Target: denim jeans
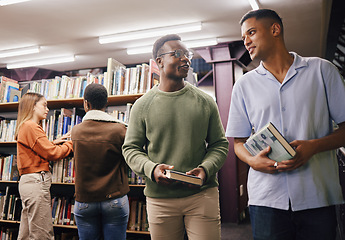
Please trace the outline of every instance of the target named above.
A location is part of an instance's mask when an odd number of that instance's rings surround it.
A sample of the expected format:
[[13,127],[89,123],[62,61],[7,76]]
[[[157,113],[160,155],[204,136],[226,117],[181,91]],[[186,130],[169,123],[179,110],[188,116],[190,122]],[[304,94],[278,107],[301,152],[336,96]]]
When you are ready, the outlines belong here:
[[336,225],[337,225],[335,208],[334,206],[298,211],[294,212],[291,210],[283,210],[260,206],[256,206],[250,205],[249,208],[254,240],[336,240]]
[[104,240],[114,239],[121,240],[126,240],[126,231],[129,214],[129,206],[127,194],[123,197],[100,202],[86,202],[88,203],[75,202],[74,213],[78,230],[79,240],[86,240],[88,239],[93,240],[101,239],[102,235]]

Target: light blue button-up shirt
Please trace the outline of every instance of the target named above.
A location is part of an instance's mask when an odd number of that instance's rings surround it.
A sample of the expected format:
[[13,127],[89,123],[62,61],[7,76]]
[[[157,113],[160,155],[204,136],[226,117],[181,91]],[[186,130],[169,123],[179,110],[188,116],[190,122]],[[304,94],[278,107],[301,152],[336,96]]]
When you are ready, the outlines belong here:
[[[327,61],[316,57],[304,58],[291,51],[294,61],[281,84],[261,63],[259,67],[245,75],[235,83],[232,96],[226,133],[226,137],[234,137],[241,138],[250,136],[252,127],[257,131],[269,122],[272,122],[288,141],[299,140],[306,140],[320,138],[330,134],[333,130],[332,120],[336,123],[345,122],[345,83],[334,65]],[[291,202],[291,206],[293,211],[315,208],[343,203],[343,198],[339,181],[338,166],[335,151],[327,151],[314,155],[304,166],[292,171],[273,174],[261,173],[250,168],[248,180],[249,205],[264,206],[281,209],[289,210],[289,198]]]

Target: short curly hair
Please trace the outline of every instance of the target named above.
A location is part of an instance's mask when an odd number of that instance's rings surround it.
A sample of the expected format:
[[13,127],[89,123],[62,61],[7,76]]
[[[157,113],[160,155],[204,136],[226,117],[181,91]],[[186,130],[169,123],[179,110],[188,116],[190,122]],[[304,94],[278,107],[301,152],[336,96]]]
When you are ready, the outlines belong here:
[[85,89],[84,95],[84,99],[88,101],[93,109],[101,110],[102,109],[106,107],[107,103],[108,94],[106,89],[103,85],[96,83],[90,83]]
[[152,54],[154,61],[159,56],[160,52],[160,51],[162,47],[166,42],[171,41],[177,40],[181,41],[181,37],[179,35],[175,34],[170,34],[163,36],[156,40],[153,46]]

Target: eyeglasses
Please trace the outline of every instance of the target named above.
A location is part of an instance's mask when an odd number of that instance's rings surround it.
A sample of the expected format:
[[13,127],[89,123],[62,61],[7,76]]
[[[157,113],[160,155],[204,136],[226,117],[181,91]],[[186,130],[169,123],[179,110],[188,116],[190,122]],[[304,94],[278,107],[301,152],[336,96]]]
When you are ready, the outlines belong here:
[[164,53],[161,54],[157,57],[161,57],[160,56],[173,53],[173,56],[177,58],[182,58],[184,55],[187,59],[191,60],[193,57],[193,52],[189,51],[185,51],[181,49],[177,49],[177,50]]

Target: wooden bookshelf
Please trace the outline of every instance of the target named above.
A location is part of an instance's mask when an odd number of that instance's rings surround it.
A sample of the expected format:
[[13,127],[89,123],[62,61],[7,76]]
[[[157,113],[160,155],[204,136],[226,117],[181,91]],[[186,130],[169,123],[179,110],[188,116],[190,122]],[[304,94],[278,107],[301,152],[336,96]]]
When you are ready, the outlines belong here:
[[[65,108],[72,108],[74,107],[83,108],[83,98],[71,98],[69,99],[61,99],[47,100],[48,106],[48,108],[52,109],[56,109],[64,107]],[[108,106],[112,105],[124,105],[127,103],[132,103],[134,102],[144,94],[131,94],[129,95],[113,95],[108,97]],[[18,102],[12,102],[10,103],[0,103],[0,111],[3,112],[14,112],[18,111]]]
[[16,142],[0,142],[0,155],[5,155],[16,154]]
[[[83,98],[74,98],[70,99],[56,99],[47,101],[49,110],[52,110],[62,108],[83,108]],[[57,196],[73,196],[74,192],[74,183],[61,183],[53,182],[51,185],[51,189],[52,197]],[[108,96],[108,106],[114,106],[125,105],[128,103],[133,103],[144,94],[133,94],[129,95],[124,95]],[[17,144],[15,140],[10,142],[0,142],[0,155],[5,155],[16,154]],[[17,113],[18,107],[18,102],[13,103],[0,103],[0,115],[3,114],[10,113],[13,115]],[[129,184],[131,190],[129,194],[137,196],[140,198],[144,198],[143,191],[145,185]],[[77,225],[65,225],[53,224],[55,230],[56,228],[58,232],[63,232],[65,228],[67,231],[77,231]],[[17,189],[18,181],[4,181],[0,180],[0,186],[2,190],[5,186],[9,186],[14,189]],[[127,230],[127,233],[131,235],[141,235],[141,238],[149,239],[149,231],[137,231]],[[14,224],[19,225],[21,221],[5,220],[0,220],[0,225],[5,224]]]

